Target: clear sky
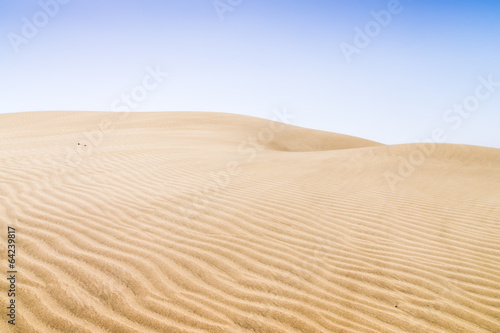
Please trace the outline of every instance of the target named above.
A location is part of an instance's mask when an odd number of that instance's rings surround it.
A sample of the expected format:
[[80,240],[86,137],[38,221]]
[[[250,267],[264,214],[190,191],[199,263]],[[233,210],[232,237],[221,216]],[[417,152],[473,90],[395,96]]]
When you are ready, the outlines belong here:
[[[445,142],[500,147],[500,1],[420,0],[314,0],[40,0],[0,0],[0,112],[59,110],[109,111],[117,108],[116,100],[136,90],[132,111],[209,111],[237,113],[270,118],[276,108],[286,107],[297,115],[292,124],[357,136],[389,144],[415,142],[430,138],[435,128],[441,128],[446,136]],[[169,76],[156,83],[149,76],[151,71],[169,72]],[[146,95],[140,95],[144,78],[149,87]]]

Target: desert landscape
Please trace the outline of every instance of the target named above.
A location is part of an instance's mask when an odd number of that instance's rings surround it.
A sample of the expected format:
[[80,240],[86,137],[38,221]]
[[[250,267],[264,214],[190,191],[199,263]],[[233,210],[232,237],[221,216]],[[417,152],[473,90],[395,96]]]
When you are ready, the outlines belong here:
[[[423,332],[500,332],[500,149],[475,146],[435,143],[388,145],[345,135],[314,130],[242,115],[199,112],[26,112],[0,115],[0,213],[4,277],[0,281],[0,298],[3,310],[0,332]],[[15,296],[10,295],[8,258],[9,228],[15,229]],[[9,303],[15,298],[15,326],[8,323]]]

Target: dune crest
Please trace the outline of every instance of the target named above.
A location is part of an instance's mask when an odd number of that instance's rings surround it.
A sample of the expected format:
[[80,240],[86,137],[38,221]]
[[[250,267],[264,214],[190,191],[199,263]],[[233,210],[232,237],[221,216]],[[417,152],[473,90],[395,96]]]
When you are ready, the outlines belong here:
[[[500,149],[459,145],[384,145],[356,137],[301,128],[251,117],[218,113],[184,112],[115,114],[107,112],[34,112],[0,115],[0,217],[5,245],[7,226],[15,226],[17,241],[17,332],[500,332]],[[8,304],[8,280],[0,281],[0,304]],[[4,317],[0,323],[0,332],[14,331]],[[6,246],[1,247],[2,260],[7,259]]]

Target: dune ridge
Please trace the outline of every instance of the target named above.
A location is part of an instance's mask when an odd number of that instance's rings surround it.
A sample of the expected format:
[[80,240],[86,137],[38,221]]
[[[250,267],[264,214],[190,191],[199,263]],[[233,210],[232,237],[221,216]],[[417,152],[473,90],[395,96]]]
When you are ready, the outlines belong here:
[[[104,112],[32,112],[0,115],[0,217],[2,225],[2,242],[6,245],[7,225],[16,226],[18,254],[17,308],[16,327],[17,332],[500,332],[500,149],[448,144],[385,145],[356,137],[301,128],[252,117],[219,113],[183,112],[113,114]],[[431,151],[413,171],[402,175],[399,168],[418,151]],[[8,281],[0,279],[0,301],[7,305]],[[0,324],[0,332],[14,331],[4,318]],[[388,173],[401,178],[391,186]],[[5,245],[0,253],[7,258]]]

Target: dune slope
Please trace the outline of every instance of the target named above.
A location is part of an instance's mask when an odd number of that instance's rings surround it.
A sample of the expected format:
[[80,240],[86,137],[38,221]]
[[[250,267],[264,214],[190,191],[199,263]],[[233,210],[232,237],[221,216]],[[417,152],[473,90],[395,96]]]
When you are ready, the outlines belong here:
[[[0,213],[2,245],[7,243],[7,225],[16,227],[17,253],[16,331],[25,332],[500,332],[500,150],[481,147],[439,144],[387,146],[359,138],[301,128],[245,116],[211,113],[156,113],[36,112],[0,115]],[[9,284],[3,277],[0,281],[1,306],[7,305]],[[4,317],[0,323],[0,332],[14,331]],[[1,246],[1,259],[6,262],[6,245]]]

